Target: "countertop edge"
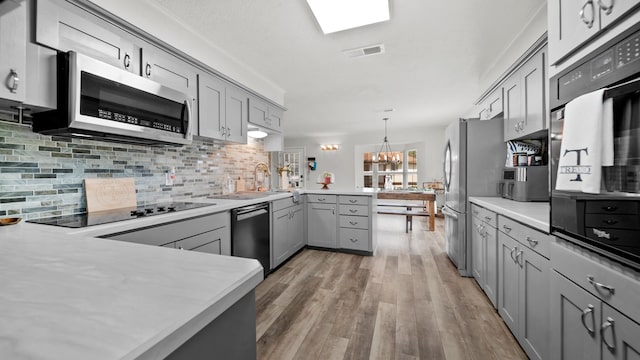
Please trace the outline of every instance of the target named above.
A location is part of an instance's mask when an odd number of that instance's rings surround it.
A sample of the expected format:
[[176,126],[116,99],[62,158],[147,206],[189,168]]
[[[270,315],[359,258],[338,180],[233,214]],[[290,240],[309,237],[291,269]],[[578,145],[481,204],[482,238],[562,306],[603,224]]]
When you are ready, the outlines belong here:
[[[483,207],[528,226],[548,234],[550,233],[549,210],[549,203],[543,202],[521,202],[495,197],[469,197],[469,202]],[[532,215],[526,215],[520,211],[527,208],[531,210]],[[515,209],[521,210],[516,211]]]

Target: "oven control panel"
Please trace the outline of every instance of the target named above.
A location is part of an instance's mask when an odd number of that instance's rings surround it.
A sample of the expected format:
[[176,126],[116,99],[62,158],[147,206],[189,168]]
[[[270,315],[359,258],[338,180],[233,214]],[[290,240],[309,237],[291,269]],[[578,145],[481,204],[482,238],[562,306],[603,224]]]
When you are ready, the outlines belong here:
[[640,71],[640,23],[632,29],[589,55],[576,65],[551,78],[550,96],[551,108],[555,109],[563,105],[569,100],[581,95],[613,84],[637,75]]

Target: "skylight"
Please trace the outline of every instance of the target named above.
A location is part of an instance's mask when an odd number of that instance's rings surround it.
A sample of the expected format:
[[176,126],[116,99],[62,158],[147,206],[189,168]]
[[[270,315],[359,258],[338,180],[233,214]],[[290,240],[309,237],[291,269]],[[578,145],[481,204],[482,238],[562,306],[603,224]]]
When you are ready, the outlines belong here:
[[306,0],[310,7],[324,34],[327,34],[371,24],[389,20],[389,5],[388,0]]

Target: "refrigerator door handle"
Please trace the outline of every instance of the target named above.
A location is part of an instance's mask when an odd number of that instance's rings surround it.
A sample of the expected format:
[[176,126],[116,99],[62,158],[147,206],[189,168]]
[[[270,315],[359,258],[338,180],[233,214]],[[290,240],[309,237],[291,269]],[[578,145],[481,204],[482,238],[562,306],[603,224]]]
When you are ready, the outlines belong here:
[[450,210],[447,207],[443,207],[442,209],[442,213],[447,216],[451,217],[457,220],[458,218],[457,214],[454,212]]

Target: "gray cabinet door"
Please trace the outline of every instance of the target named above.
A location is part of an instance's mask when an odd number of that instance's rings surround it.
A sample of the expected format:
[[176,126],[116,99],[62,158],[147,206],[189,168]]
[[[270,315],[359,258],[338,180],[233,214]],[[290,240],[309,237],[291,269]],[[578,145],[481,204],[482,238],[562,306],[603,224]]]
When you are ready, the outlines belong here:
[[268,118],[267,124],[270,129],[277,131],[282,131],[283,123],[284,112],[280,109],[269,105]]
[[529,134],[545,128],[545,77],[546,47],[539,51],[530,59],[524,64],[520,70],[521,74],[522,98],[524,121],[524,128],[522,132],[525,134]]
[[286,208],[273,213],[272,226],[272,244],[273,248],[272,261],[272,268],[275,268],[288,258],[290,249],[289,242],[289,225],[291,218],[290,208]]
[[136,74],[140,75],[140,47],[134,44],[133,38],[123,31],[94,15],[68,2],[57,0],[38,0],[36,8],[36,42],[54,49],[62,51],[76,51]]
[[617,19],[627,12],[640,4],[637,0],[616,0],[614,1],[604,1],[602,2],[606,7],[610,5],[611,7],[610,11],[601,7],[600,10],[600,16],[601,28],[603,29],[613,23]]
[[471,266],[472,275],[481,287],[485,279],[483,276],[484,272],[484,240],[485,242],[484,233],[484,228],[486,225],[482,221],[475,217],[472,217],[471,226],[472,263]]
[[24,79],[26,67],[26,3],[15,4],[10,1],[6,1],[0,4],[0,82],[0,98],[18,102],[23,102],[25,98],[25,92]]
[[519,292],[520,280],[519,275],[520,273],[516,255],[522,246],[516,241],[501,232],[498,232],[498,269],[499,289],[498,312],[512,332],[516,337],[518,333],[519,309]]
[[550,336],[550,358],[558,360],[567,359],[599,359],[601,355],[599,325],[601,317],[600,300],[596,298],[555,271],[550,273],[551,281]]
[[485,226],[484,253],[484,273],[482,286],[481,286],[487,296],[495,307],[497,308],[498,304],[498,247],[497,230],[490,226]]
[[600,327],[600,331],[602,343],[602,360],[640,360],[640,325],[625,316],[605,303],[602,303],[602,323]]
[[507,141],[519,137],[519,125],[523,119],[521,103],[522,103],[521,96],[521,89],[519,73],[516,72],[507,79],[503,85],[504,93],[504,140]]
[[198,75],[199,121],[199,135],[225,141],[225,130],[226,126],[225,121],[226,114],[225,109],[226,100],[225,93],[226,83],[223,81],[211,75],[202,73]]
[[598,8],[597,1],[555,0],[548,0],[548,35],[550,47],[550,63],[553,65],[598,32],[600,28]]
[[248,98],[246,93],[240,89],[230,85],[228,85],[226,89],[225,103],[226,115],[226,138],[228,141],[247,144],[247,134],[248,112],[247,102]]
[[308,217],[307,233],[308,239],[308,245],[327,248],[337,248],[337,225],[336,204],[310,203],[309,202],[307,215]]
[[305,244],[304,227],[304,205],[300,204],[291,208],[292,217],[290,223],[288,236],[290,241],[291,255],[302,248]]
[[519,338],[520,343],[530,359],[548,359],[549,349],[549,284],[549,274],[550,262],[545,258],[520,244],[518,254],[521,255],[517,258],[520,266],[520,275]]
[[248,121],[252,124],[262,127],[267,127],[266,121],[268,118],[268,105],[264,102],[252,96],[249,99],[249,116]]

